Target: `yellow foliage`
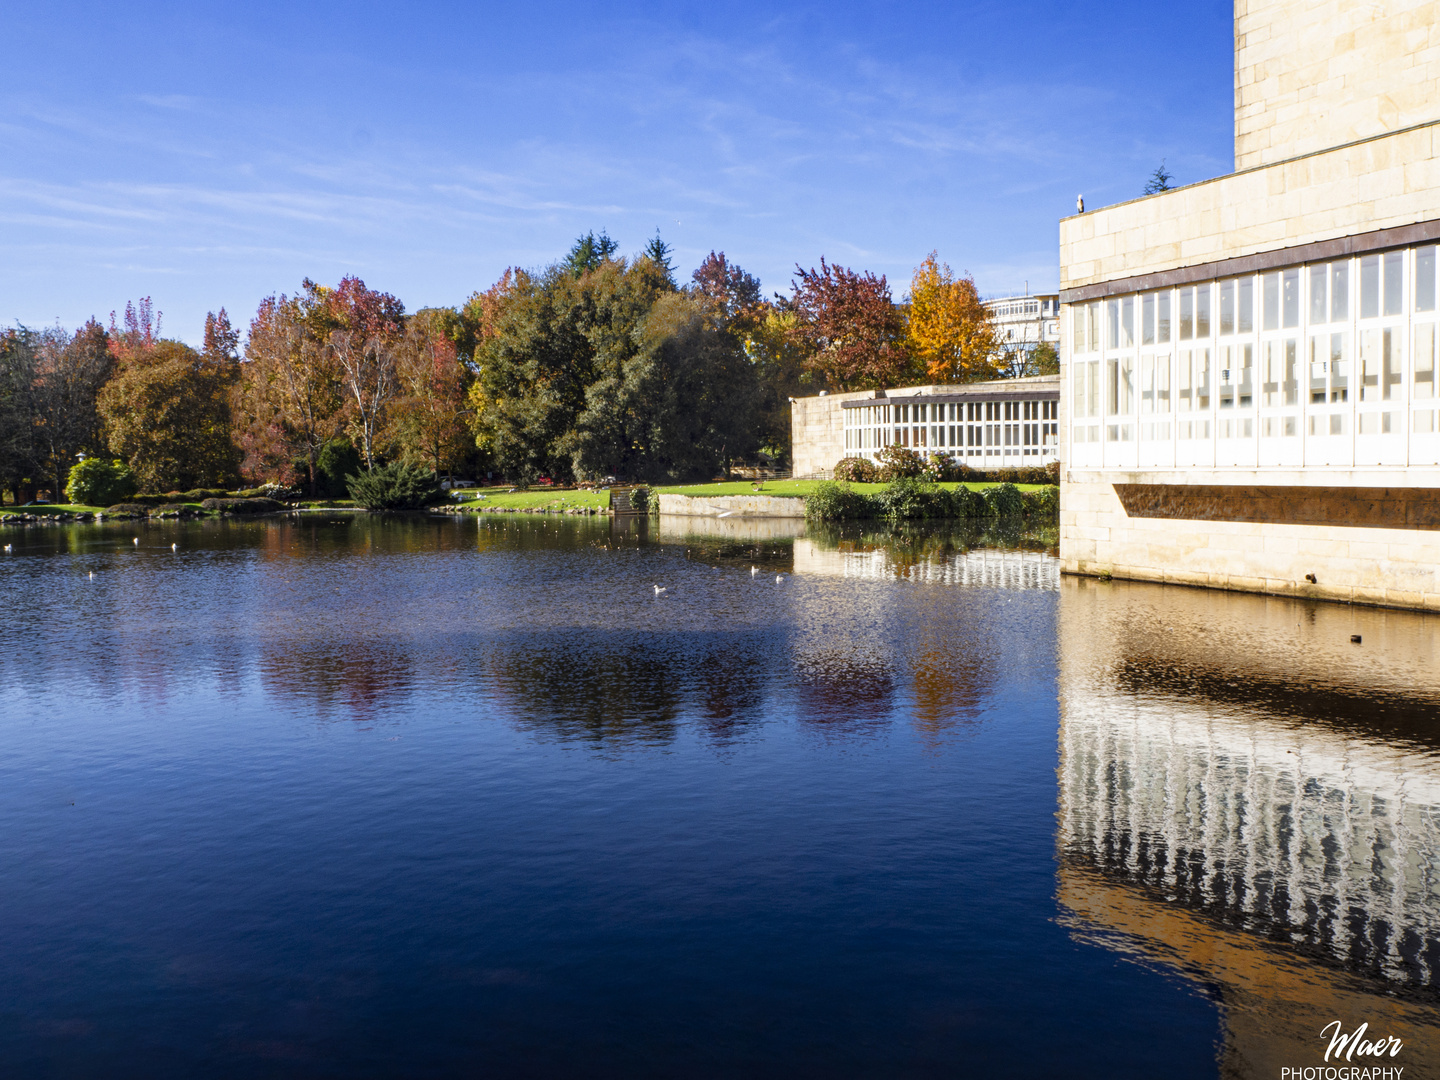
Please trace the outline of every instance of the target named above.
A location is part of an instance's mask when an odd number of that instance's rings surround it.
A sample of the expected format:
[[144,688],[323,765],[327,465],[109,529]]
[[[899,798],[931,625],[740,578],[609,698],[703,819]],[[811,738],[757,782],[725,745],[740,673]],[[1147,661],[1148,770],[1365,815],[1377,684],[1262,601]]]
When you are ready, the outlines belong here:
[[911,356],[923,363],[930,379],[935,382],[961,382],[995,377],[998,338],[988,312],[982,304],[974,282],[970,276],[956,277],[949,266],[938,261],[936,252],[932,251],[913,274],[907,316],[906,343]]

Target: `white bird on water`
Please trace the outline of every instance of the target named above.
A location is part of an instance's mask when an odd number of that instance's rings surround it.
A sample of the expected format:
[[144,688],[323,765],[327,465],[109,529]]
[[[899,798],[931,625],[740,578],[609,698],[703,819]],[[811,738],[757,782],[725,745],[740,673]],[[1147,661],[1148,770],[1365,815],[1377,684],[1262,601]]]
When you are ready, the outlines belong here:
[[666,592],[668,588],[657,585],[654,585],[654,592],[657,597],[658,596]]
[[178,543],[172,543],[172,552],[174,551],[178,551]]
[[777,575],[775,579],[776,583],[778,584],[783,582],[783,575]]
[[94,577],[94,575],[93,571],[89,573],[89,579],[93,581]]
[[133,544],[138,547],[139,542],[140,542],[138,537],[134,537],[136,538],[133,538]]
[[12,545],[8,543],[4,545],[4,551],[9,554],[12,550]]
[[750,571],[752,578],[756,576],[759,572],[758,567],[752,566]]

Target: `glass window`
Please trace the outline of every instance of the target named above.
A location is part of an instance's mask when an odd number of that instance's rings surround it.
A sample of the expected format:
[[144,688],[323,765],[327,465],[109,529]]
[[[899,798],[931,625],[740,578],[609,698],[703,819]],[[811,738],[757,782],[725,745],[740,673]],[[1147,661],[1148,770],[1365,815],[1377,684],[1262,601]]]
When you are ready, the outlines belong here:
[[1087,410],[1089,416],[1097,416],[1099,412],[1099,400],[1100,364],[1097,360],[1087,363]]
[[1178,353],[1177,388],[1177,400],[1179,412],[1189,412],[1193,406],[1192,365],[1192,352],[1188,350],[1183,350]]
[[1311,266],[1309,275],[1310,293],[1310,323],[1314,325],[1323,324],[1328,321],[1327,316],[1328,311],[1327,298],[1328,266],[1322,265]]
[[1300,315],[1300,275],[1299,268],[1283,271],[1282,280],[1283,306],[1283,326],[1288,329],[1298,327]]
[[1085,335],[1085,308],[1082,304],[1072,309],[1073,338],[1072,347],[1073,352],[1082,353],[1088,351]]
[[1273,330],[1279,328],[1280,305],[1280,274],[1277,272],[1264,275],[1262,279],[1263,305],[1263,330]]
[[1349,265],[1348,261],[1340,261],[1330,264],[1330,283],[1331,299],[1330,322],[1348,320],[1348,275]]
[[1096,351],[1100,350],[1099,329],[1100,316],[1099,312],[1100,302],[1093,302],[1087,306],[1087,339],[1089,351]]
[[1194,320],[1194,308],[1193,289],[1189,288],[1180,289],[1180,340],[1189,340],[1193,338]]
[[1118,348],[1120,343],[1119,338],[1119,300],[1112,300],[1107,303],[1107,316],[1108,332],[1106,344],[1108,348]]
[[1196,337],[1202,339],[1210,337],[1211,288],[1208,283],[1196,288]]
[[1155,382],[1154,375],[1155,359],[1153,354],[1146,353],[1141,355],[1140,368],[1140,382],[1141,414],[1147,414],[1155,412]]
[[1384,268],[1384,314],[1388,316],[1401,314],[1403,310],[1403,251],[1388,252],[1383,256]]
[[1235,282],[1231,280],[1220,282],[1220,319],[1219,332],[1222,336],[1233,334],[1235,329]]
[[1155,379],[1156,411],[1160,413],[1168,413],[1170,409],[1170,388],[1171,384],[1170,357],[1166,355],[1161,355],[1156,358],[1155,365]]
[[[1359,332],[1359,378],[1360,400],[1366,402],[1381,400],[1381,343],[1380,330],[1369,329]],[[1362,266],[1362,293],[1363,289],[1364,271]]]
[[1253,295],[1254,291],[1254,278],[1248,276],[1239,280],[1237,290],[1237,333],[1251,333],[1254,329],[1253,313],[1254,309]]
[[1142,344],[1147,345],[1155,344],[1155,294],[1146,294],[1142,299]]
[[1126,348],[1134,346],[1135,297],[1131,295],[1123,298],[1121,302],[1121,346]]
[[1195,351],[1194,357],[1195,377],[1195,406],[1197,410],[1208,410],[1210,406],[1210,351],[1207,347]]
[[1332,333],[1331,337],[1330,350],[1331,403],[1348,401],[1348,370],[1349,366],[1348,349],[1349,333]]
[[1157,342],[1164,343],[1171,341],[1171,294],[1168,290],[1159,294],[1158,301],[1157,324]]
[[1360,318],[1372,318],[1379,315],[1380,293],[1380,259],[1378,255],[1372,255],[1361,258],[1360,285]]
[[1436,311],[1436,248],[1431,246],[1417,249],[1416,254],[1415,289],[1415,311]]
[[1427,323],[1415,325],[1413,336],[1413,382],[1415,399],[1431,399],[1435,397],[1436,343],[1436,324]]

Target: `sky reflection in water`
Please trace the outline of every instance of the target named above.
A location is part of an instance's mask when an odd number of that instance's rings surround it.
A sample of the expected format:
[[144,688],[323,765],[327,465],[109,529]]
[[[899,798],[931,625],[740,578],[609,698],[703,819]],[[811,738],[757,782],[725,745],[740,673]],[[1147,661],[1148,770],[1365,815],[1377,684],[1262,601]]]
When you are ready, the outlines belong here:
[[[1157,588],[1063,584],[1043,550],[987,551],[966,533],[693,536],[688,527],[611,529],[604,521],[341,519],[27,531],[0,567],[6,754],[0,766],[0,1063],[17,1075],[949,1075],[1266,1076],[1275,1055],[1303,1053],[1312,1011],[1387,1007],[1378,1023],[1408,1024],[1407,1077],[1421,1075],[1433,999],[1436,741],[1430,620]],[[1282,984],[1290,1012],[1262,1021]],[[1365,653],[1347,652],[1350,626],[1364,626]],[[1316,765],[1278,768],[1270,748]],[[1377,807],[1398,824],[1364,833]]]

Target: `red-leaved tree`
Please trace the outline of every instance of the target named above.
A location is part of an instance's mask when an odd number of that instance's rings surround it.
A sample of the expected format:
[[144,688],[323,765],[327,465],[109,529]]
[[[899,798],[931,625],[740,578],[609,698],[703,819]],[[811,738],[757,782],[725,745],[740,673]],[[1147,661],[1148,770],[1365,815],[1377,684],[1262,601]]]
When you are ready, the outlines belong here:
[[905,324],[902,311],[894,304],[885,277],[828,264],[822,257],[819,272],[797,266],[798,280],[792,282],[794,295],[790,305],[796,317],[792,332],[808,346],[810,368],[822,373],[830,385],[841,390],[887,388],[903,382],[910,373],[911,361],[904,344]]

